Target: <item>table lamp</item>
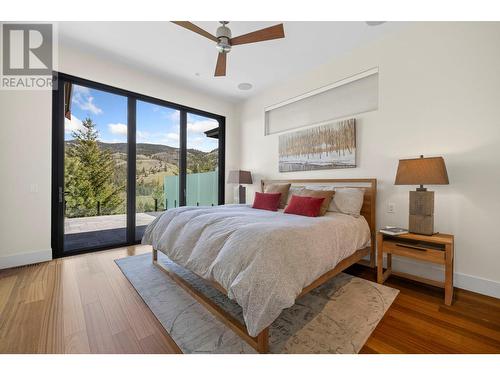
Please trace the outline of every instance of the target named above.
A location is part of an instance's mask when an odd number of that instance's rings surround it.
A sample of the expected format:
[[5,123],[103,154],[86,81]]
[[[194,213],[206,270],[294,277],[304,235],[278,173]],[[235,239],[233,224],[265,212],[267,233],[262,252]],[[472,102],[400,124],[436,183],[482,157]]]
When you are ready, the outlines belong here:
[[252,172],[239,170],[229,171],[228,182],[229,183],[239,184],[239,204],[246,204],[246,187],[243,186],[243,184],[253,184],[251,173]]
[[421,185],[414,191],[410,191],[409,196],[409,232],[418,234],[429,235],[434,234],[434,192],[426,189],[423,185],[444,185],[449,184],[447,172],[443,157],[431,157],[425,158],[422,154],[420,158],[399,160],[398,168],[395,181],[395,185]]

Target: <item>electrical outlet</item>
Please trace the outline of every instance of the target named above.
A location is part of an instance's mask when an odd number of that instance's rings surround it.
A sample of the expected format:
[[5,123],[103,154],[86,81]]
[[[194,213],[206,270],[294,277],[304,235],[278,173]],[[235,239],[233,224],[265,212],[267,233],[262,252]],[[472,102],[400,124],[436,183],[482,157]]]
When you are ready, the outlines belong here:
[[392,214],[395,213],[396,206],[395,203],[388,203],[388,205],[387,212]]

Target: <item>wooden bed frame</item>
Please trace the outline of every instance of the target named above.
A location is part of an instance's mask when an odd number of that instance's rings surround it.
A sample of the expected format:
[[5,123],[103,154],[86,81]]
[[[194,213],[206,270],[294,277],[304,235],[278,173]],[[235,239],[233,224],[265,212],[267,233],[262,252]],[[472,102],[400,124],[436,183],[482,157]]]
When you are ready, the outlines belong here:
[[[376,204],[376,197],[377,183],[376,179],[368,178],[370,179],[320,179],[274,180],[261,180],[261,190],[264,191],[265,185],[275,183],[290,183],[294,186],[321,185],[333,185],[336,187],[355,187],[365,190],[363,205],[360,213],[365,217],[369,225],[371,233],[371,242],[370,246],[356,251],[354,254],[344,259],[331,270],[321,276],[303,289],[297,298],[301,297],[313,289],[323,284],[347,268],[358,262],[369,266],[373,268],[375,266]],[[158,251],[153,248],[152,257],[153,263],[169,276],[200,303],[260,353],[268,353],[268,341],[269,327],[266,328],[255,337],[249,335],[245,326],[207,297],[193,287],[185,280],[177,274],[166,267],[158,261]],[[227,296],[227,291],[217,282],[206,280],[214,287]],[[368,255],[371,259],[367,262],[361,259]]]

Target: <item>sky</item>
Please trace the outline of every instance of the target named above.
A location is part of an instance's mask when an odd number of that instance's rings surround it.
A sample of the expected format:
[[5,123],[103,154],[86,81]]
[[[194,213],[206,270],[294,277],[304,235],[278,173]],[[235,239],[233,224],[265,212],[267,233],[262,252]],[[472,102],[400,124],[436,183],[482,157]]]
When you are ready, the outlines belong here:
[[[81,121],[89,117],[94,122],[99,133],[99,140],[108,143],[123,143],[127,141],[127,101],[126,97],[81,86],[73,85],[71,109],[72,120],[65,119],[65,140],[72,140],[72,131],[82,127]],[[165,107],[137,100],[137,117],[136,131],[137,143],[161,144],[179,148],[179,111]],[[218,147],[218,140],[206,137],[205,131],[215,128],[219,125],[215,120],[188,113],[187,118],[187,147],[207,152]]]

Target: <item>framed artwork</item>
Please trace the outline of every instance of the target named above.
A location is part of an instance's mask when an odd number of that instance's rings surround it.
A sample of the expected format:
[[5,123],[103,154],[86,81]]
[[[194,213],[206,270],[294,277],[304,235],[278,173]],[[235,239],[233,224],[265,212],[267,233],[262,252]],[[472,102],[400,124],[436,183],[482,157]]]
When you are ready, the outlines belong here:
[[279,172],[286,172],[346,168],[352,168],[356,167],[356,123],[354,118],[346,120],[333,122],[303,130],[283,134],[279,136]]

